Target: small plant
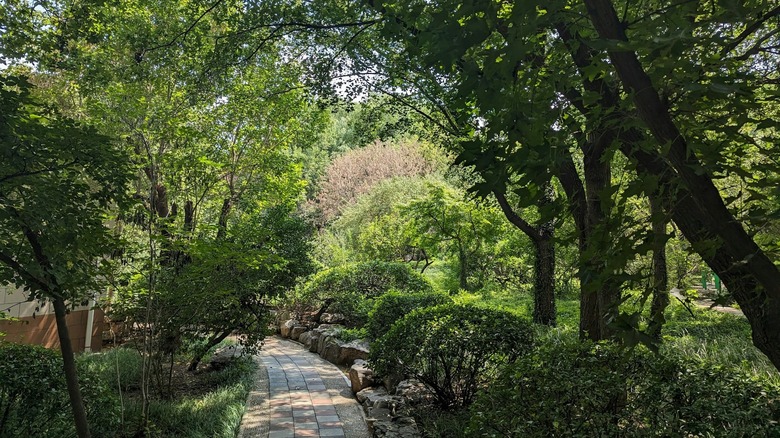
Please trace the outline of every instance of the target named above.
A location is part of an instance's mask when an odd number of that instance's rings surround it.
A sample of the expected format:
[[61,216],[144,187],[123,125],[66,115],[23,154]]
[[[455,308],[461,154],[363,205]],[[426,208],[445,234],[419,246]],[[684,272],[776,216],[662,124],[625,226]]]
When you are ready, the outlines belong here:
[[388,332],[373,344],[370,359],[376,372],[382,375],[402,375],[416,378],[432,388],[440,405],[447,409],[470,405],[478,389],[495,378],[502,363],[510,363],[529,351],[532,345],[532,329],[530,323],[510,313],[467,305],[448,304],[414,311],[396,322]]
[[373,309],[369,313],[369,319],[366,327],[368,335],[373,339],[377,339],[389,331],[391,327],[395,322],[414,310],[453,302],[447,295],[440,293],[418,292],[420,293],[405,293],[394,291],[390,291],[375,300]]

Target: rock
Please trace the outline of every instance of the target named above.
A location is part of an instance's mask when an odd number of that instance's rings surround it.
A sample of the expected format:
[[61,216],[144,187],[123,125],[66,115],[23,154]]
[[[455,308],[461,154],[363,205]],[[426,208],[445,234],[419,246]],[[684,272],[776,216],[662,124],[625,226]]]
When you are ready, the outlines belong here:
[[322,332],[319,338],[318,337],[316,352],[322,356],[322,353],[325,346],[325,343],[328,337],[334,337],[342,330],[342,326],[331,325],[327,325],[327,327],[323,329],[323,325],[314,330]]
[[423,435],[421,435],[413,418],[409,417],[401,417],[388,420],[377,420],[370,423],[373,436],[379,438],[419,438]]
[[435,394],[426,384],[414,379],[410,379],[399,382],[395,391],[395,395],[400,396],[405,398],[410,405],[429,404],[435,402]]
[[330,335],[328,335],[323,338],[324,339],[322,343],[323,347],[319,353],[322,358],[332,363],[337,364],[340,357],[341,351],[341,344],[338,339]]
[[307,331],[305,332],[300,334],[298,341],[302,344],[303,344],[306,349],[309,349],[311,346],[312,335],[313,331]]
[[323,313],[320,317],[320,322],[325,323],[332,324],[343,323],[346,319],[345,315],[337,313]]
[[358,359],[351,367],[349,371],[349,376],[353,393],[357,393],[373,385],[374,381],[373,377],[374,373],[367,365],[365,361]]
[[295,340],[297,341],[301,335],[309,329],[306,326],[298,325],[292,328],[290,332],[290,339]]
[[239,344],[218,349],[212,356],[207,367],[207,371],[220,371],[227,367],[232,361],[241,356],[243,349]]
[[367,408],[385,408],[391,411],[395,416],[395,412],[404,408],[404,399],[398,396],[388,395],[387,391],[383,388],[367,388],[357,393],[356,398]]
[[369,343],[364,340],[355,340],[341,345],[341,352],[338,360],[338,364],[349,365],[353,364],[357,360],[367,360],[369,353]]
[[306,333],[310,334],[309,335],[309,342],[308,351],[316,353],[318,348],[319,343],[319,339],[322,335],[322,332],[316,329]]
[[298,321],[293,319],[291,319],[284,322],[284,323],[280,325],[280,332],[281,336],[285,338],[289,338],[291,333],[292,328],[300,325]]

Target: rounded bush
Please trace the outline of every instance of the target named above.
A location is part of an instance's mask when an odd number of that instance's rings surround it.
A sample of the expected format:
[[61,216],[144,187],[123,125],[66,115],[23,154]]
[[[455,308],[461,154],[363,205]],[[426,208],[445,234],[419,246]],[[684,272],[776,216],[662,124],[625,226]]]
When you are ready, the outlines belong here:
[[372,339],[377,339],[389,331],[393,324],[407,314],[415,310],[450,303],[452,300],[446,295],[442,293],[419,292],[415,293],[404,293],[396,291],[391,291],[375,299],[372,310],[369,313],[367,328],[368,335]]
[[761,384],[742,372],[726,370],[693,360],[658,356],[644,353],[628,356],[616,346],[570,340],[562,343],[549,343],[507,367],[495,384],[486,389],[471,407],[471,421],[467,436],[582,437],[607,436],[780,436],[780,389],[767,384]]
[[432,388],[440,405],[446,408],[453,408],[470,404],[478,389],[494,379],[501,365],[512,362],[531,349],[533,336],[530,322],[507,312],[468,305],[448,304],[430,308],[415,310],[396,322],[389,331],[372,345],[370,360],[375,371],[382,375],[415,377]]
[[363,326],[368,318],[368,313],[373,304],[371,300],[391,290],[395,290],[407,292],[434,292],[431,284],[426,278],[406,264],[375,261],[362,263],[350,264],[325,270],[317,274],[306,286],[306,294],[311,301],[330,302],[328,311],[343,314],[347,317],[347,324],[351,326]]

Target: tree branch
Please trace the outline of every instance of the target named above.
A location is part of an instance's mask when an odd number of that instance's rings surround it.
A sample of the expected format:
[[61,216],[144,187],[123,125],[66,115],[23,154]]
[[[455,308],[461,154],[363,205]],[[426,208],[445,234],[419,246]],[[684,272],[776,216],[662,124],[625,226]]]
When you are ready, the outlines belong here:
[[509,204],[504,194],[494,189],[493,193],[496,198],[501,209],[507,219],[514,225],[535,242],[541,240],[541,237],[538,231],[515,212]]

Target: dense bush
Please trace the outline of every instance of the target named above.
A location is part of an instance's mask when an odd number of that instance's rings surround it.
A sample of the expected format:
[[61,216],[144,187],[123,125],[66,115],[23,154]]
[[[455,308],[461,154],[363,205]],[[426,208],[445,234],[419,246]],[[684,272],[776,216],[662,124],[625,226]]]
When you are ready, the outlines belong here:
[[529,322],[510,313],[467,305],[448,304],[414,311],[396,322],[389,331],[372,345],[370,360],[376,372],[382,375],[402,375],[416,378],[430,386],[435,392],[438,401],[443,407],[450,408],[467,405],[471,402],[477,390],[495,377],[501,364],[510,363],[531,349],[532,343],[532,330]]
[[107,350],[103,352],[83,355],[79,357],[79,361],[80,365],[85,371],[98,377],[110,387],[114,389],[120,389],[124,391],[135,389],[140,385],[142,372],[143,360],[139,352],[131,348],[120,347]]
[[638,353],[628,356],[612,345],[571,342],[549,343],[507,367],[497,382],[480,395],[471,407],[472,417],[468,436],[586,437],[599,436],[780,436],[780,389],[757,382],[746,374],[710,366],[703,362]]
[[348,325],[355,326],[361,326],[365,324],[368,318],[368,313],[372,306],[372,299],[377,297],[392,289],[407,292],[433,292],[433,287],[428,280],[405,263],[395,263],[372,261],[363,263],[351,264],[325,270],[319,273],[307,284],[305,293],[311,302],[330,302],[329,311],[344,314],[347,318]]
[[370,338],[377,339],[389,331],[393,324],[407,314],[414,310],[449,303],[452,301],[447,295],[440,293],[421,292],[413,293],[404,293],[395,291],[391,291],[375,299],[374,306],[369,313],[369,318],[367,326],[367,332]]
[[[62,369],[62,360],[58,352],[37,346],[0,343],[0,437],[52,437],[75,436],[75,431],[71,410]],[[100,377],[83,366],[79,366],[79,377],[90,426],[93,436],[113,436],[119,426],[118,401]]]

